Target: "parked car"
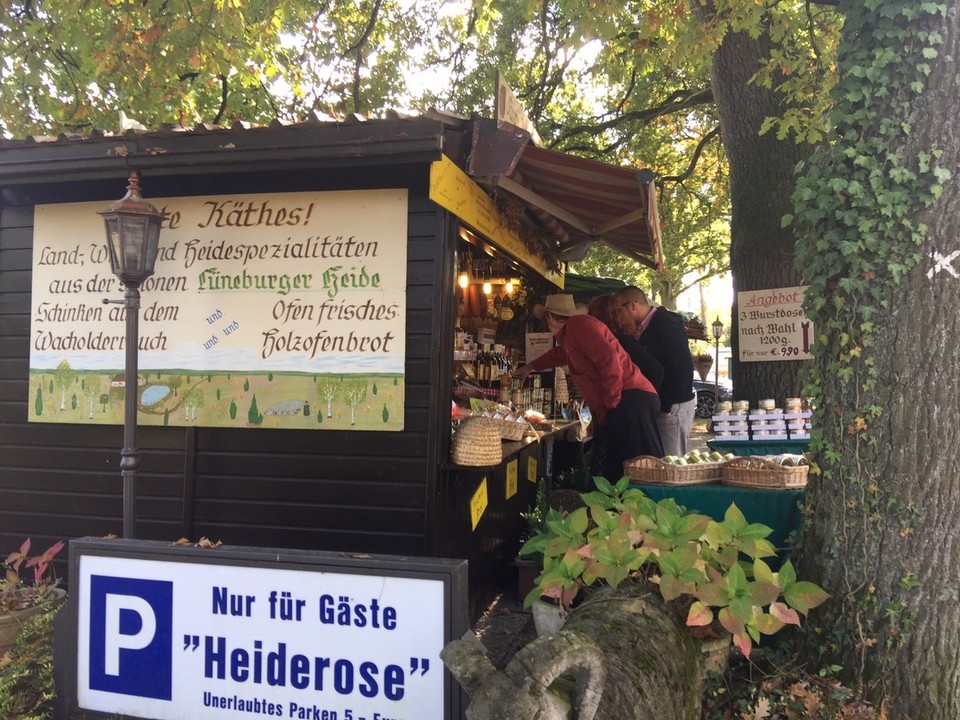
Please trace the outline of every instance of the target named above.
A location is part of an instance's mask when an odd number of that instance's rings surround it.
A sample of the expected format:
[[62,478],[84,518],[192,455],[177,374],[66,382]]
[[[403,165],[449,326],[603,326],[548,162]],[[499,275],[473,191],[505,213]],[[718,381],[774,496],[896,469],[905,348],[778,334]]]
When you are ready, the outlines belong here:
[[718,400],[733,400],[733,394],[731,389],[723,384],[719,385],[719,398],[715,393],[715,386],[713,382],[705,381],[694,379],[693,384],[697,397],[696,416],[702,418],[712,418]]

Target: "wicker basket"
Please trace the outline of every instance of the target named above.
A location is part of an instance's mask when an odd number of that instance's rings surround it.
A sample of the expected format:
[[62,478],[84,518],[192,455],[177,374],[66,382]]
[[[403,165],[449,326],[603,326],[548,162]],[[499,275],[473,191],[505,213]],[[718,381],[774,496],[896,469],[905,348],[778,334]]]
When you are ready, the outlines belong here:
[[729,485],[769,489],[796,489],[806,487],[809,465],[787,466],[781,465],[764,458],[752,456],[735,457],[723,465],[722,484]]
[[684,465],[673,465],[651,456],[639,456],[624,462],[624,472],[633,481],[639,483],[669,485],[694,485],[714,483],[720,481],[722,463],[699,463]]
[[472,417],[465,420],[454,435],[452,441],[451,458],[453,463],[466,466],[491,466],[499,464],[502,460],[501,435],[500,430],[492,419],[480,417]]
[[501,439],[507,441],[520,441],[524,436],[525,432],[528,428],[528,423],[501,419],[488,419],[496,427],[500,434]]

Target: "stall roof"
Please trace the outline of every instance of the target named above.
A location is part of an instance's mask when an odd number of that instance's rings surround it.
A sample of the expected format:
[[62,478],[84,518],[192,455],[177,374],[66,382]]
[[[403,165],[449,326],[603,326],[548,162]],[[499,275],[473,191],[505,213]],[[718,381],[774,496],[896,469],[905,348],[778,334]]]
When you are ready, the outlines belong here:
[[256,128],[240,122],[228,127],[201,124],[191,128],[170,125],[151,131],[129,129],[116,132],[93,131],[85,135],[33,136],[19,140],[0,139],[0,187],[28,183],[99,177],[133,168],[157,174],[210,172],[211,163],[223,172],[314,163],[343,165],[376,162],[425,162],[446,154],[488,189],[501,188],[521,200],[534,220],[546,229],[563,261],[580,260],[596,241],[648,266],[662,270],[663,264],[653,171],[619,167],[534,146],[526,132],[511,125],[480,118],[466,118],[433,110],[416,118],[390,111],[384,119],[368,119],[353,115],[340,119],[317,116],[301,123],[276,122]]
[[568,240],[559,242],[566,260],[581,259],[593,242],[602,242],[623,254],[658,270],[662,269],[663,262],[652,172],[614,166],[529,145],[524,151],[517,165],[517,172],[523,179],[522,187],[532,192],[519,191],[526,202],[545,211],[557,219],[567,232]]
[[539,147],[532,142],[528,132],[509,123],[478,119],[474,124],[468,170],[481,183],[507,191],[524,202],[532,215],[553,235],[564,261],[580,260],[595,242],[604,243],[622,254],[657,270],[664,269],[653,171],[648,169],[620,167]]

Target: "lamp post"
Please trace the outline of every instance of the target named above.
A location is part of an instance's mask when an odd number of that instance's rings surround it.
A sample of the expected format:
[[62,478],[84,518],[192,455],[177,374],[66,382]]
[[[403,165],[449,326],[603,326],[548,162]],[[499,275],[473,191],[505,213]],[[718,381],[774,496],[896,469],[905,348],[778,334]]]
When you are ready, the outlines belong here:
[[129,177],[126,196],[110,204],[106,210],[99,213],[104,219],[111,269],[125,287],[123,303],[126,323],[125,348],[125,392],[124,437],[120,465],[123,483],[123,538],[133,538],[135,517],[134,503],[136,479],[140,461],[136,440],[137,412],[139,320],[140,298],[139,285],[153,273],[157,256],[162,213],[141,198],[138,173],[134,170]]
[[715,340],[715,404],[719,402],[719,383],[718,379],[719,373],[719,342],[723,331],[724,325],[718,316],[711,326],[713,336]]

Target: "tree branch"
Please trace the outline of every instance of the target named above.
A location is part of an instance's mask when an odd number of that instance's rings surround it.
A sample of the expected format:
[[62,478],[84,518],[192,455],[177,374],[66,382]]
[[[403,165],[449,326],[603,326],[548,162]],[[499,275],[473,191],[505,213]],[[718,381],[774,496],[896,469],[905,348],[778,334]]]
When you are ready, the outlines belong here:
[[382,0],[376,0],[370,16],[369,21],[363,32],[354,44],[346,49],[341,55],[345,56],[357,50],[364,45],[375,27],[377,21]]
[[221,83],[221,103],[217,114],[214,119],[213,124],[219,125],[225,114],[228,97],[228,81],[227,77],[223,75],[219,75]]
[[625,113],[609,120],[589,125],[574,126],[567,129],[558,139],[559,140],[585,133],[595,136],[601,135],[607,131],[626,122],[633,121],[644,123],[651,121],[659,117],[713,102],[712,90],[708,87],[683,92],[679,91],[672,93],[662,104],[634,112]]
[[718,125],[713,129],[702,137],[696,147],[687,168],[682,174],[674,176],[663,176],[658,179],[658,183],[671,182],[681,183],[686,179],[691,176],[706,145],[714,138],[720,136],[720,126]]

